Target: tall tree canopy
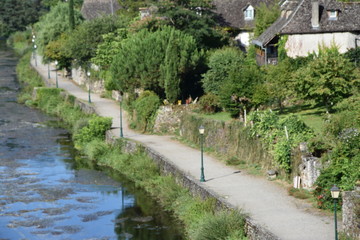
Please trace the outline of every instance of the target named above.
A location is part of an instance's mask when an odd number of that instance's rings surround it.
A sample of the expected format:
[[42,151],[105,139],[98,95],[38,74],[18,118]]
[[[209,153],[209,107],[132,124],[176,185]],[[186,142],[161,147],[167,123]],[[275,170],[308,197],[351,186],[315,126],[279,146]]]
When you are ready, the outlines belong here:
[[[56,40],[64,33],[70,30],[69,21],[69,10],[68,3],[63,2],[59,2],[56,6],[52,7],[51,8],[50,12],[43,16],[42,16],[40,20],[35,26],[36,42],[39,47],[40,51],[43,53],[47,44],[52,41]],[[74,10],[75,25],[77,25],[82,22],[82,17],[80,11]]]
[[168,26],[154,32],[143,30],[129,37],[122,42],[119,53],[115,58],[110,69],[112,78],[107,81],[107,88],[124,91],[133,92],[135,88],[141,88],[154,91],[162,98],[166,97],[168,100],[173,102],[184,94],[181,90],[181,82],[185,80],[184,78],[190,72],[194,70],[201,59],[202,54],[197,49],[196,41],[190,36],[180,31]]
[[239,49],[234,47],[226,47],[215,51],[210,55],[208,64],[209,70],[204,74],[202,79],[204,91],[208,93],[213,93],[219,96],[219,92],[221,87],[229,76],[229,75],[233,68],[239,68],[245,61],[243,52]]
[[65,46],[68,52],[68,54],[71,58],[75,60],[78,65],[83,66],[89,63],[91,58],[95,57],[97,46],[104,41],[102,35],[113,32],[115,32],[119,28],[124,27],[128,24],[115,16],[105,16],[100,18],[96,18],[90,21],[85,21],[80,25],[70,34]]
[[322,46],[319,47],[319,52],[311,62],[297,71],[294,77],[294,83],[297,92],[301,98],[313,100],[318,104],[324,105],[329,113],[333,105],[342,100],[342,99],[351,95],[355,89],[359,89],[360,80],[358,75],[355,75],[355,67],[349,60],[339,53],[338,48],[334,45],[329,48]]
[[[160,8],[159,15],[161,16],[165,16],[167,20],[167,25],[173,26],[177,29],[182,31],[194,37],[200,47],[205,49],[221,47],[228,43],[228,37],[225,33],[221,32],[216,21],[215,20],[215,16],[210,7],[208,8],[203,8],[195,5],[193,1],[183,6],[173,6],[165,8]],[[203,5],[205,3],[198,3]]]
[[27,26],[38,21],[39,17],[45,10],[42,6],[40,0],[0,0],[0,36],[7,36],[12,33],[16,31],[21,31],[25,30]]

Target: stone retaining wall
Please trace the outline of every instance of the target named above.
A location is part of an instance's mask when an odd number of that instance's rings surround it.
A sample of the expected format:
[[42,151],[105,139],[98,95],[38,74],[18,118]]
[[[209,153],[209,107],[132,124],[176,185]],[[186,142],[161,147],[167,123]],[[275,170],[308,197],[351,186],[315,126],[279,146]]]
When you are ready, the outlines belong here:
[[[76,84],[80,86],[85,86],[88,90],[88,82],[87,77],[84,71],[80,68],[73,68],[71,73],[72,79]],[[104,80],[98,80],[96,81],[92,80],[91,83],[91,90],[92,92],[101,94],[105,92]]]
[[357,186],[356,190],[354,191],[348,191],[341,193],[344,195],[342,196],[343,202],[342,210],[343,226],[343,230],[346,234],[346,235],[351,237],[355,239],[360,239],[360,186]]

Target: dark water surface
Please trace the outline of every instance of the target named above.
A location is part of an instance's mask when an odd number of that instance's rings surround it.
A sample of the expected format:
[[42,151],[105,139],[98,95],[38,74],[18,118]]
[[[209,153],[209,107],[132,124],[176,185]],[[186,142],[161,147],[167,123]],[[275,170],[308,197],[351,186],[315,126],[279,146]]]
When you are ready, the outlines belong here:
[[94,170],[84,166],[83,159],[75,154],[69,134],[63,129],[51,127],[46,123],[54,119],[38,111],[16,103],[16,96],[20,87],[16,81],[15,67],[17,59],[10,50],[4,47],[4,43],[0,41],[0,239],[125,239],[148,240],[178,240],[182,239],[180,228],[171,217],[162,211],[147,195],[140,191],[120,177],[108,172]]

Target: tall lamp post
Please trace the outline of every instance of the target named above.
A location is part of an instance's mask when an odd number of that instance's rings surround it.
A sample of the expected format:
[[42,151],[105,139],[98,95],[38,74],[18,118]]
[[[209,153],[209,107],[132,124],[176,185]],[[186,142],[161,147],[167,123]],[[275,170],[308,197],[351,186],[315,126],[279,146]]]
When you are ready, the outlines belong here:
[[204,134],[205,130],[204,126],[201,125],[199,128],[200,137],[201,147],[201,169],[200,182],[205,182],[204,170],[203,157],[203,150]]
[[32,58],[35,59],[35,52],[34,54],[35,46],[34,48],[35,42],[35,35],[33,35],[32,40],[31,40],[33,44],[33,47]]
[[88,102],[91,103],[91,90],[90,79],[90,75],[91,75],[90,71],[87,71],[87,75],[88,85]]
[[37,62],[36,53],[37,46],[38,45],[34,44],[34,54],[35,66],[37,66]]
[[56,80],[56,88],[58,88],[58,79],[57,68],[58,62],[59,61],[55,60],[55,64],[56,68],[55,66]]
[[48,79],[52,78],[50,76],[50,66],[49,61],[47,65],[48,69]]
[[123,126],[122,121],[122,102],[123,98],[121,94],[120,94],[119,98],[120,102],[120,137],[123,138],[123,129],[122,124]]
[[337,216],[336,212],[337,208],[337,203],[339,196],[340,193],[340,189],[335,185],[329,190],[331,191],[331,195],[334,200],[334,212],[335,228],[335,240],[338,240],[337,225]]

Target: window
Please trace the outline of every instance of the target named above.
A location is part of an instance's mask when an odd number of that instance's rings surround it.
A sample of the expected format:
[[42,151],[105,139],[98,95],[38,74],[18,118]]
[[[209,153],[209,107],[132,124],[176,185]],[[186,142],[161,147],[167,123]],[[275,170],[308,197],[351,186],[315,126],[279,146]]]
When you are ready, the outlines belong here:
[[329,16],[329,19],[332,20],[336,20],[338,15],[338,11],[334,10],[332,10],[328,12]]
[[245,9],[244,14],[245,20],[253,20],[254,18],[254,8],[250,5]]

